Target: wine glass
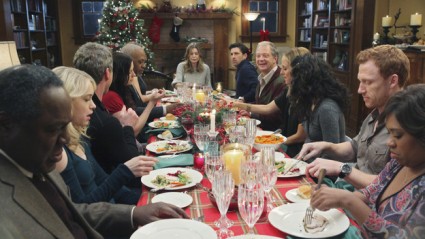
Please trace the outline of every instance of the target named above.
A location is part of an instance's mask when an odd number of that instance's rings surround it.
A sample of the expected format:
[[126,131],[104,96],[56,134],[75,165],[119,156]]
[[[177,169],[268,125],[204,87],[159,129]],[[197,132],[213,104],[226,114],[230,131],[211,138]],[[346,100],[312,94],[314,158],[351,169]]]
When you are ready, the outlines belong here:
[[222,118],[223,122],[223,125],[225,130],[228,135],[229,133],[231,128],[235,127],[236,125],[236,117],[237,113],[234,111],[225,111],[227,112],[223,112]]
[[222,170],[223,170],[224,166],[224,164],[218,151],[214,152],[210,152],[205,154],[205,172],[207,177],[211,183],[212,185],[214,180],[215,174],[215,172]]
[[230,129],[228,135],[230,143],[238,143],[236,142],[244,143],[242,139],[244,138],[245,134],[245,130],[244,126],[235,126],[231,128]]
[[252,160],[251,160],[244,162],[241,167],[241,181],[249,187],[255,187],[253,186],[261,181],[262,174],[262,171],[261,162]]
[[216,201],[218,209],[219,209],[221,217],[216,224],[219,228],[217,231],[218,238],[226,238],[230,237],[234,235],[233,231],[229,230],[228,228],[233,225],[232,221],[228,219],[226,215],[230,204],[231,199],[234,193],[235,184],[230,171],[224,170],[216,171],[212,185],[212,191]]
[[249,229],[248,235],[254,237],[254,232],[253,227],[260,217],[263,211],[264,205],[264,190],[262,184],[258,182],[252,185],[244,184],[240,184],[238,190],[238,206],[239,212],[244,221],[248,225]]
[[245,125],[245,143],[251,147],[251,148],[253,147],[256,135],[257,128],[256,121],[255,119],[247,119]]
[[261,149],[261,159],[260,161],[262,165],[262,177],[261,182],[262,182],[267,199],[267,212],[270,212],[273,208],[273,198],[270,192],[274,186],[277,180],[277,169],[275,166],[275,152],[274,147],[265,147]]
[[194,139],[197,146],[200,151],[204,152],[207,143],[209,138],[208,133],[209,128],[210,128],[209,124],[195,124],[194,127]]

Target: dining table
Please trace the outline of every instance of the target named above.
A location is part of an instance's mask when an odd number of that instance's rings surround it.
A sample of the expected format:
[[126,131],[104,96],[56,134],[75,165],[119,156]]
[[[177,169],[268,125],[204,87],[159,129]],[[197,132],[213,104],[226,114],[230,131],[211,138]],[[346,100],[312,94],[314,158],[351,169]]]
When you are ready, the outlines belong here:
[[[196,219],[210,226],[215,230],[218,230],[214,222],[220,218],[220,213],[218,209],[213,203],[208,194],[212,187],[210,182],[207,178],[202,170],[196,169],[202,173],[203,177],[200,183],[193,187],[179,190],[176,192],[182,192],[191,196],[193,200],[191,204],[184,209],[188,216],[193,219]],[[273,206],[278,207],[284,204],[293,203],[286,198],[285,194],[290,190],[298,188],[300,185],[308,183],[315,184],[312,179],[303,175],[298,175],[300,176],[278,178],[276,183],[271,192],[273,199]],[[254,227],[254,233],[258,235],[265,235],[280,238],[288,238],[287,234],[274,227],[269,221],[267,217],[267,213],[263,213],[259,220],[257,222]],[[233,231],[235,236],[247,234],[249,229],[248,225],[244,221],[238,211],[229,209],[227,216],[234,224],[229,229]],[[153,197],[161,193],[167,192],[166,190],[151,192],[150,188],[142,184],[142,193],[138,202],[138,206],[149,204],[151,203]],[[358,228],[358,225],[350,218],[350,227]],[[354,238],[351,236],[346,237],[343,233],[342,235],[332,238]],[[154,136],[150,136],[149,142],[155,141],[158,139]],[[154,156],[155,154],[147,152],[148,155]],[[192,165],[185,168],[193,169]],[[282,149],[279,149],[279,151],[284,153]]]

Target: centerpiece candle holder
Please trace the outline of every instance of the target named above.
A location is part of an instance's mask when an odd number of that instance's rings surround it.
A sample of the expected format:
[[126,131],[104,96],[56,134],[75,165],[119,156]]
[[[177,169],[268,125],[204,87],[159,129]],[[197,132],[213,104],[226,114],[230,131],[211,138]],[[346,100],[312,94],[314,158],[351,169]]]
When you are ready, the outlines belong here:
[[416,34],[417,34],[419,30],[418,29],[422,26],[420,25],[409,25],[409,26],[412,30],[412,43],[413,43],[419,40],[418,39],[416,36]]

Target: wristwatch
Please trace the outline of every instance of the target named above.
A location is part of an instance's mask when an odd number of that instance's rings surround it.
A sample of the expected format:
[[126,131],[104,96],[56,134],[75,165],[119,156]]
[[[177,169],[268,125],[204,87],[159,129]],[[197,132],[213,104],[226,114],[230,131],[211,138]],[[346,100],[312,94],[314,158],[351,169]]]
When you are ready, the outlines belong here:
[[347,175],[351,173],[352,169],[351,165],[346,163],[345,163],[341,165],[341,170],[338,176],[339,178],[343,178],[347,176]]

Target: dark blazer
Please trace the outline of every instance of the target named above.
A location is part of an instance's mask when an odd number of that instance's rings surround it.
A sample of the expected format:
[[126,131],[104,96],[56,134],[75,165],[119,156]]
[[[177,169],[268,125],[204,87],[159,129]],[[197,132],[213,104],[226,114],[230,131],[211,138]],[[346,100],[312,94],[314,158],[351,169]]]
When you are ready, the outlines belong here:
[[133,128],[130,126],[122,126],[119,120],[109,114],[102,103],[95,94],[92,98],[96,106],[96,107],[90,120],[90,124],[88,128],[87,133],[90,138],[91,147],[93,154],[98,162],[107,173],[111,173],[116,166],[134,157],[139,155]]
[[[2,155],[0,155],[0,206],[1,210],[0,223],[0,236],[2,239],[7,238],[41,238],[45,239],[54,238],[73,238],[71,233],[54,210],[32,183],[20,170]],[[71,202],[67,187],[59,174],[55,172],[51,172],[48,176],[62,195],[77,222],[84,228],[89,238],[104,238],[97,232],[110,236],[125,236],[129,237],[134,230],[131,226],[131,211],[134,206],[124,205],[118,205],[107,203],[79,204],[75,204]]]
[[258,74],[254,66],[251,62],[247,60],[244,60],[240,62],[241,63],[237,66],[236,77],[236,98],[240,97],[244,97],[244,101],[248,103],[254,102],[255,98],[256,88],[258,84]]
[[[283,92],[286,87],[283,77],[280,74],[281,69],[279,66],[268,83],[267,83],[262,91],[261,96],[259,96],[260,86],[259,83],[256,89],[255,100],[255,104],[267,104],[274,100],[278,96]],[[283,119],[280,113],[277,113],[272,115],[258,115],[258,119],[262,121],[260,127],[264,130],[275,130],[281,127],[283,123]]]
[[[128,87],[128,92],[130,99],[127,100],[131,101],[133,105],[134,103],[134,107],[132,107],[138,115],[142,114],[148,103],[144,103],[140,97],[136,90],[133,86]],[[152,109],[147,121],[149,122],[152,121],[157,118],[164,116],[164,111],[162,106],[157,106]],[[138,77],[140,87],[142,94],[146,95],[146,85],[143,81],[141,77]]]

